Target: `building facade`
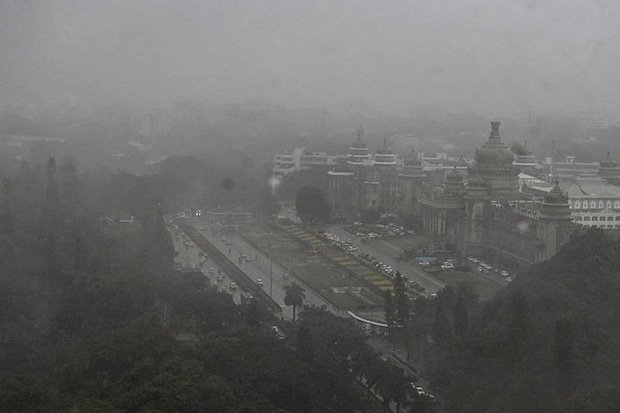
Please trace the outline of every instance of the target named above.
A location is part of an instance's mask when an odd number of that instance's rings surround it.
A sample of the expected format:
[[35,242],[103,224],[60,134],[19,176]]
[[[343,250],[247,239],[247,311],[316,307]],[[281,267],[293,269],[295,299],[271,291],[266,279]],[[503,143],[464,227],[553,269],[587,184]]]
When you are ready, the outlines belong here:
[[352,143],[347,156],[339,161],[332,171],[328,171],[328,190],[327,199],[331,209],[332,218],[356,219],[359,213],[369,208],[386,213],[414,213],[421,193],[422,182],[425,177],[419,162],[412,157],[408,158],[403,162],[394,154],[386,140],[373,156],[365,141],[361,129]]
[[305,169],[310,169],[319,166],[331,166],[336,164],[338,157],[319,152],[312,152],[308,151],[304,148],[295,148],[294,151],[281,153],[274,155],[273,177],[281,178],[293,172]]
[[498,122],[492,122],[488,141],[476,150],[474,165],[470,166],[467,184],[457,173],[449,175],[440,193],[431,192],[431,196],[420,200],[423,224],[427,234],[435,237],[437,249],[474,253],[480,250],[491,250],[504,258],[523,264],[530,264],[542,261],[554,255],[561,246],[569,240],[570,235],[577,227],[572,221],[571,209],[567,193],[557,184],[537,197],[523,198],[519,185],[519,172],[513,163],[514,155],[501,139]]

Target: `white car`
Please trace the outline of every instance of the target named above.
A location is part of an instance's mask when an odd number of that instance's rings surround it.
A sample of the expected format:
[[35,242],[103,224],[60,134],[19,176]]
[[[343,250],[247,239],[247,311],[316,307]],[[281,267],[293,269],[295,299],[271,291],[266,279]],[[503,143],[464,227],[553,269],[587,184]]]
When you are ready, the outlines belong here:
[[259,286],[263,286],[264,284],[263,280],[259,278],[258,280],[257,278],[257,283]]
[[507,271],[503,270],[500,273],[501,276],[505,278],[509,276],[509,273]]

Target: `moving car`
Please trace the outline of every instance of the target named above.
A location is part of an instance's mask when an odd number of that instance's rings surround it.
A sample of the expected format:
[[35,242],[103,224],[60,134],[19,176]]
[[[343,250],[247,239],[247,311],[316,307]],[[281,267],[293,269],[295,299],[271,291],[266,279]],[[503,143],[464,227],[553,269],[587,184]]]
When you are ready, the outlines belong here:
[[256,279],[258,280],[256,281],[259,286],[263,286],[264,284],[263,280],[259,278],[260,279]]
[[230,285],[230,289],[232,290],[236,290],[237,286],[237,285],[235,282],[231,282]]

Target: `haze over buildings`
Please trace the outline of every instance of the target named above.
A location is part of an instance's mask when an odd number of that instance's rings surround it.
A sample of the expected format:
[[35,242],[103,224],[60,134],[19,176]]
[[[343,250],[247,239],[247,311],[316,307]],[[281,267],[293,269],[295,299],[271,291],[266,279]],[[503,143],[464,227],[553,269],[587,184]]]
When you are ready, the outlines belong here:
[[617,119],[620,109],[616,96],[620,81],[616,74],[620,56],[618,17],[620,4],[611,0],[587,1],[438,1],[378,2],[369,0],[304,2],[283,0],[243,1],[131,1],[79,2],[63,0],[40,1],[0,1],[0,77],[0,104],[21,107],[38,107],[57,104],[79,107],[89,104],[119,102],[150,108],[182,99],[216,102],[254,101],[292,107],[316,107],[355,112],[411,115],[426,108],[483,114],[493,118],[524,113],[603,113]]

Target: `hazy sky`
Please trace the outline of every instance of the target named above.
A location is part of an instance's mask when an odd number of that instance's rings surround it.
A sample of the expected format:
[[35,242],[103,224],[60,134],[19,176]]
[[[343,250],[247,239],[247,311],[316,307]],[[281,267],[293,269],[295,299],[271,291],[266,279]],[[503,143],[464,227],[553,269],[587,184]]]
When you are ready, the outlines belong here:
[[431,107],[454,111],[470,111],[489,116],[576,111],[606,112],[615,117],[620,116],[620,0],[273,0],[223,1],[193,0],[0,0],[0,103],[45,105],[54,102],[88,103],[118,101],[149,106],[166,104],[184,98],[217,102],[232,102],[250,100],[289,106],[337,107],[362,106],[386,114],[410,114],[416,107]]

